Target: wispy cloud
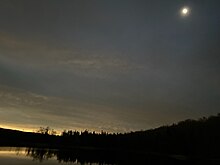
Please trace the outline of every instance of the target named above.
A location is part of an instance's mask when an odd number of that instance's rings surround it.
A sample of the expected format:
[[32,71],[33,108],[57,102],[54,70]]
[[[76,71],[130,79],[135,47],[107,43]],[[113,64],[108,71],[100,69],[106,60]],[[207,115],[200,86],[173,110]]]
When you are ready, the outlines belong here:
[[22,106],[24,105],[33,106],[42,104],[48,100],[48,97],[41,95],[30,92],[28,92],[18,89],[5,86],[0,85],[0,95],[1,103],[3,103],[7,105],[15,106],[22,105]]
[[122,60],[124,59],[115,58],[107,59],[109,58],[104,58],[100,56],[101,57],[96,57],[90,58],[92,57],[84,58],[85,59],[81,58],[75,59],[62,60],[58,63],[61,65],[74,68],[83,69],[92,69],[97,70],[104,69],[108,70],[109,69],[116,70],[118,71],[119,69],[126,70],[139,69],[143,68],[143,66],[133,63],[130,61]]
[[[42,126],[50,126],[60,131],[63,129],[71,129],[82,130],[87,129],[92,130],[99,131],[103,130],[111,132],[122,132],[126,130],[129,130],[129,126],[124,122],[117,119],[121,116],[116,117],[113,115],[114,109],[106,105],[100,106],[83,102],[74,101],[66,99],[59,98],[46,96],[23,90],[0,85],[0,118],[2,127],[8,127],[12,128],[30,130],[34,130]],[[64,110],[65,114],[62,114]],[[120,115],[123,116],[123,114]]]
[[26,66],[31,65],[31,67],[57,67],[72,69],[85,70],[92,70],[115,71],[126,71],[143,69],[144,66],[121,57],[119,52],[110,52],[110,55],[103,52],[99,52],[91,50],[92,51],[86,51],[81,49],[69,47],[64,47],[61,45],[57,46],[48,41],[40,42],[36,40],[25,39],[18,36],[14,36],[8,33],[0,32],[0,46],[5,53],[5,56],[3,53],[1,56],[11,61],[16,61],[16,63],[25,63]]

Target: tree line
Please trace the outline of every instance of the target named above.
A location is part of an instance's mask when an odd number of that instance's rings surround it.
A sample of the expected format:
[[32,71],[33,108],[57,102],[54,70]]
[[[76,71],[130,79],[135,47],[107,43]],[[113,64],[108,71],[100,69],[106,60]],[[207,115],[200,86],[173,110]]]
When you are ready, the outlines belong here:
[[140,131],[125,133],[114,133],[100,132],[102,133],[91,132],[87,130],[81,132],[72,130],[64,130],[61,135],[55,135],[55,131],[48,127],[39,129],[38,133],[30,133],[4,129],[0,129],[0,146],[19,146],[30,147],[65,148],[69,149],[78,148],[113,150],[135,151],[149,153],[157,153],[183,155],[190,157],[201,157],[203,156],[215,158],[220,158],[220,114],[216,115],[217,116],[204,117],[197,120],[193,120],[189,119],[178,123],[167,126],[162,126],[158,128],[144,131]]

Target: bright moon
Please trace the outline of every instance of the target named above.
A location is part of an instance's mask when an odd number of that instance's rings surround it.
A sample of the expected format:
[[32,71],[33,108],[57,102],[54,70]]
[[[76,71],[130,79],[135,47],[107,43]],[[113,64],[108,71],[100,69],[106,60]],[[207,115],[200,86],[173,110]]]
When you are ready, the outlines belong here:
[[188,9],[186,8],[185,7],[182,11],[183,14],[187,14],[188,13]]
[[181,9],[181,15],[183,16],[187,16],[189,13],[189,8],[187,7],[185,7]]

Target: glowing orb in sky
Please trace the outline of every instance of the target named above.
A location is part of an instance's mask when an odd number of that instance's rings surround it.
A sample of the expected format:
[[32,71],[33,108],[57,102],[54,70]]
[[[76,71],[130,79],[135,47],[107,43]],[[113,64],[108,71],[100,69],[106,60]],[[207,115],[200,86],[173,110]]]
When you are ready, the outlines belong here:
[[189,14],[190,11],[188,7],[183,7],[181,10],[181,15],[184,16],[190,15]]

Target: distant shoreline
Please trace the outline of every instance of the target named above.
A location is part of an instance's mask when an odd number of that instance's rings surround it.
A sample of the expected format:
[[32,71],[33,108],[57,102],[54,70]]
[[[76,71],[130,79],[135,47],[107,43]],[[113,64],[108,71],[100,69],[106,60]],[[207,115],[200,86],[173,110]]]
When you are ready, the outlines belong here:
[[42,133],[32,133],[0,128],[0,146],[11,147],[43,148],[65,150],[84,150],[114,152],[118,151],[148,154],[160,156],[166,156],[177,159],[205,158],[208,159],[220,159],[220,131],[220,113],[216,116],[211,116],[207,118],[203,118],[196,120],[186,120],[170,126],[163,126],[155,129],[144,131],[140,131],[121,134],[109,134],[103,131],[101,134],[85,130],[84,132],[70,131],[65,131],[59,136],[49,134],[48,128],[42,128]]

